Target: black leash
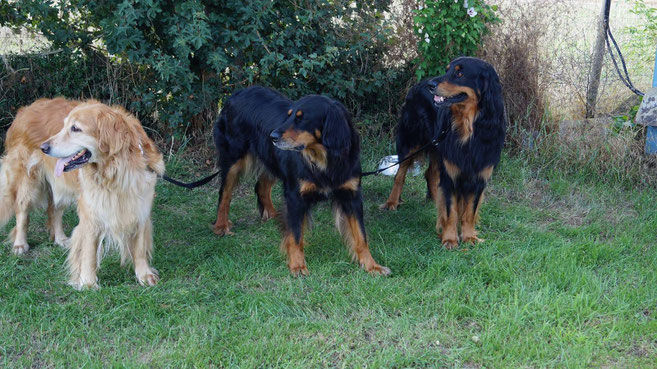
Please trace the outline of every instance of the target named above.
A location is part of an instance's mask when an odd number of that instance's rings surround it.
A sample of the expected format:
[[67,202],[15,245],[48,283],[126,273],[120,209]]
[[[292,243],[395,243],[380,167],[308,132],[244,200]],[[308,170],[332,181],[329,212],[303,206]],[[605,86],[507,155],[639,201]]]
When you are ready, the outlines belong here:
[[[411,159],[421,152],[427,148],[431,146],[438,146],[445,137],[447,133],[447,128],[441,132],[440,136],[434,139],[417,150],[402,160],[389,166],[385,168],[381,168],[374,171],[366,172],[361,174],[361,177],[364,177],[372,175],[377,175],[382,172],[390,168],[400,164],[405,161]],[[194,182],[190,183],[185,183],[169,177],[165,174],[161,177],[165,180],[177,186],[183,187],[189,189],[193,189],[202,186],[206,184],[216,177],[220,172],[219,170],[211,175]]]
[[402,160],[395,163],[389,166],[384,168],[380,168],[374,171],[365,172],[361,174],[361,178],[372,175],[377,175],[382,172],[386,170],[402,163],[414,157],[418,154],[423,151],[430,146],[435,146],[437,147],[444,137],[444,135],[437,138],[426,144]]
[[221,172],[219,171],[218,171],[213,174],[209,176],[194,182],[190,183],[185,183],[169,177],[166,174],[162,175],[162,178],[167,181],[175,185],[189,189],[193,189],[204,185],[211,181],[214,178]]

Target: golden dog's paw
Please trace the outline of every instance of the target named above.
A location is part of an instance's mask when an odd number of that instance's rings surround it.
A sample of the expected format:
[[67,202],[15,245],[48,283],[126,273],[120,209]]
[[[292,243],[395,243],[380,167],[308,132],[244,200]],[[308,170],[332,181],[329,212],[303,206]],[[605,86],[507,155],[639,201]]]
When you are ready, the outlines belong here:
[[304,264],[295,266],[290,265],[289,268],[290,272],[292,276],[297,277],[308,276],[309,272],[305,263]]
[[154,286],[158,283],[160,278],[158,273],[156,269],[151,268],[150,271],[145,272],[143,273],[137,274],[137,279],[142,286]]
[[28,252],[29,248],[30,248],[28,244],[26,243],[27,244],[15,245],[13,247],[13,253],[18,256],[23,255]]
[[65,249],[69,249],[70,242],[70,238],[66,237],[61,237],[59,238],[55,238],[54,241],[55,244]]
[[442,239],[442,245],[448,250],[452,250],[458,247],[458,239],[453,239],[450,238],[446,239]]
[[90,281],[85,281],[82,279],[73,280],[69,281],[69,285],[70,285],[75,289],[79,291],[90,290],[97,290],[101,288],[97,282],[97,277],[96,280],[92,282]]
[[216,224],[216,223],[211,225],[211,228],[214,233],[215,234],[219,236],[232,236],[235,234],[229,230],[232,228],[232,222],[229,221],[228,223],[220,224]]
[[465,236],[463,237],[462,238],[462,242],[465,243],[474,245],[484,242],[485,240],[480,238],[476,236]]
[[385,210],[396,211],[399,206],[399,202],[394,202],[388,201],[385,203],[380,205],[379,207],[381,210]]
[[375,264],[369,267],[366,267],[363,265],[360,266],[372,275],[378,275],[387,276],[391,275],[391,270],[388,268],[375,263]]

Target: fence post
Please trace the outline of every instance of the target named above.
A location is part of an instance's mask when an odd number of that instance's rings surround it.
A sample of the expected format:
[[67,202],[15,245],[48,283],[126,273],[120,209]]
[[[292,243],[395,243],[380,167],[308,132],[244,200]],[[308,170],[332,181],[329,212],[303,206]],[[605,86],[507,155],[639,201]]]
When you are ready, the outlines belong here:
[[595,111],[603,61],[606,47],[605,43],[607,32],[609,15],[611,0],[604,0],[598,23],[597,36],[595,45],[593,51],[591,69],[589,75],[589,81],[587,86],[586,103],[586,118],[593,118],[595,115]]

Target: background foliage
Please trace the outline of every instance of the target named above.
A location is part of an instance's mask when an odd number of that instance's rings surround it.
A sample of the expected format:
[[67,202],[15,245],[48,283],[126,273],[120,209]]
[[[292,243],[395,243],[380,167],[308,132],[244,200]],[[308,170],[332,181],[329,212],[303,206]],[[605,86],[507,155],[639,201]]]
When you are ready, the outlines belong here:
[[[384,111],[395,114],[409,85],[414,82],[413,71],[417,68],[419,76],[442,73],[441,67],[453,56],[475,52],[486,22],[494,18],[489,8],[481,1],[470,1],[480,15],[470,18],[461,4],[444,1],[431,1],[415,16],[416,26],[431,34],[432,44],[418,43],[418,53],[398,53],[408,42],[402,39],[405,30],[394,25],[404,23],[390,17],[391,1],[360,2],[339,0],[251,1],[232,1],[190,0],[186,1],[144,0],[105,1],[65,0],[54,2],[32,0],[0,3],[0,24],[18,30],[26,28],[46,37],[58,53],[46,55],[7,56],[0,71],[10,75],[17,70],[27,71],[2,80],[1,105],[13,114],[16,108],[42,96],[95,97],[108,102],[125,105],[148,125],[154,125],[163,134],[197,131],[209,126],[223,97],[240,87],[256,83],[274,87],[293,98],[312,93],[324,93],[340,99],[356,114]],[[448,7],[448,19],[440,7]]]
[[476,0],[428,0],[416,10],[415,23],[415,30],[418,36],[418,48],[420,55],[416,72],[418,79],[428,76],[440,75],[444,73],[445,67],[454,57],[464,55],[470,56],[475,55],[482,42],[482,37],[488,32],[487,24],[499,21],[494,12],[497,8],[488,6],[485,2]]

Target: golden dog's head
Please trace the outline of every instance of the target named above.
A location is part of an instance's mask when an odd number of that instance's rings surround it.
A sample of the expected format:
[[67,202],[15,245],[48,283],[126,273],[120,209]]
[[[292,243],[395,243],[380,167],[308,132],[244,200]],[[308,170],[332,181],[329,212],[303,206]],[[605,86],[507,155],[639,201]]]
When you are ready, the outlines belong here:
[[143,130],[138,120],[132,115],[121,108],[108,106],[96,101],[91,100],[73,109],[64,120],[64,125],[61,131],[41,145],[41,149],[45,154],[58,158],[54,175],[59,176],[64,172],[70,171],[90,163],[106,164],[110,158],[121,156],[124,161],[137,163],[145,160],[146,164],[161,161],[161,156]]

